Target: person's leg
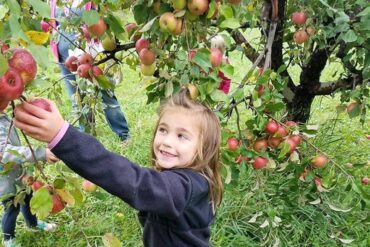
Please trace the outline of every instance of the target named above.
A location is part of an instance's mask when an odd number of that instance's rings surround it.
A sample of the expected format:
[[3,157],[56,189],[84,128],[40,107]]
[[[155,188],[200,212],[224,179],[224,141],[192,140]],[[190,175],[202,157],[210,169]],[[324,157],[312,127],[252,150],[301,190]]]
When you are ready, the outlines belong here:
[[19,203],[16,208],[11,202],[13,201],[13,198],[7,200],[2,202],[4,206],[2,221],[3,240],[6,241],[15,238],[15,234],[16,220],[20,210],[20,208]]
[[37,217],[31,213],[30,206],[30,201],[32,197],[32,191],[31,194],[26,194],[24,201],[24,204],[21,205],[21,211],[25,220],[27,226],[30,227],[36,227],[37,225]]
[[125,140],[129,138],[129,130],[128,126],[127,121],[122,110],[116,97],[113,92],[108,92],[104,90],[101,91],[102,94],[102,98],[104,110],[105,115],[108,123],[113,132],[114,132],[118,135],[121,140]]

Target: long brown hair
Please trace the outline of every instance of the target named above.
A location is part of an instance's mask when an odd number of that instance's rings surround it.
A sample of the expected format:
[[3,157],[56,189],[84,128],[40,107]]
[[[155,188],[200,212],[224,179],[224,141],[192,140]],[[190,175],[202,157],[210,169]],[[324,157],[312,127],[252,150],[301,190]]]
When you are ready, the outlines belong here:
[[[214,209],[221,204],[223,187],[220,171],[219,155],[221,138],[221,130],[219,121],[217,117],[211,109],[205,105],[197,101],[191,99],[189,90],[186,88],[182,88],[178,93],[170,97],[165,103],[161,105],[159,112],[159,118],[155,130],[152,143],[154,142],[155,133],[157,132],[158,125],[160,120],[165,113],[176,108],[180,108],[184,109],[196,119],[200,129],[199,145],[195,156],[190,164],[183,168],[191,169],[201,173],[208,181],[210,189],[210,194],[209,192],[210,199],[214,206]],[[152,146],[152,165],[158,169],[161,169],[156,166],[156,158]]]

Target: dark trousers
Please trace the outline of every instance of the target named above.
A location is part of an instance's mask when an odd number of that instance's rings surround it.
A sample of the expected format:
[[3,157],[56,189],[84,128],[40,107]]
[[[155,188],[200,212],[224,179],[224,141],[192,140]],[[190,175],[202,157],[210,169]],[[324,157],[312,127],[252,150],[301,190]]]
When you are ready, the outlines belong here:
[[4,201],[2,203],[4,206],[4,210],[2,220],[2,224],[3,238],[4,240],[8,240],[15,237],[15,230],[17,217],[20,211],[22,212],[23,216],[28,227],[35,227],[37,224],[37,220],[36,216],[31,213],[30,206],[30,201],[32,197],[32,194],[27,194],[24,201],[24,204],[17,204],[17,206],[13,206],[15,205],[11,203],[8,203],[14,200],[14,198],[11,198]]

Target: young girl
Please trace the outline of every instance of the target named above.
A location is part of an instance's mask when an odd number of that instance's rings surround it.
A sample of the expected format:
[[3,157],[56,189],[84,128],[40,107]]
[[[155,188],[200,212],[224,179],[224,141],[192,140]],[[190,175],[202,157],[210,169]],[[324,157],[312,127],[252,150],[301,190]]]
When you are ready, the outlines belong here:
[[103,188],[110,193],[120,198],[139,211],[139,220],[144,229],[143,238],[144,246],[155,246],[159,247],[172,246],[180,247],[185,246],[209,246],[210,228],[215,216],[215,208],[220,204],[222,196],[222,185],[219,168],[220,127],[218,119],[209,108],[198,102],[191,100],[188,89],[182,89],[179,94],[172,97],[161,107],[152,145],[152,157],[154,169],[145,168],[133,163],[126,158],[107,151],[98,141],[91,136],[79,132],[64,121],[54,103],[50,101],[52,112],[48,112],[27,103],[21,104],[16,110],[15,125],[26,132],[30,136],[41,141],[47,142],[55,155],[63,161],[78,174]]
[[[9,102],[5,102],[0,100],[0,182],[0,195],[2,203],[4,207],[2,221],[3,242],[5,247],[10,247],[17,246],[15,243],[15,234],[16,220],[19,213],[21,211],[28,227],[37,227],[46,231],[51,230],[57,226],[54,224],[48,223],[37,220],[36,216],[31,213],[30,208],[30,201],[32,197],[32,194],[25,195],[24,204],[14,204],[14,197],[17,190],[16,187],[23,189],[24,187],[21,181],[22,174],[24,173],[22,165],[27,162],[34,162],[34,159],[29,147],[21,146],[21,143],[17,133],[14,127],[9,131],[11,121],[4,112],[5,109]],[[46,161],[50,163],[54,163],[58,160],[51,152],[50,150],[42,147],[34,148],[34,152],[36,160],[41,161]],[[12,168],[7,167],[13,163]]]
[[[226,47],[225,42],[222,36],[221,35],[217,35],[210,39],[211,47],[212,48],[216,48],[218,49],[224,54],[222,59],[224,64],[228,64],[230,63],[229,58],[225,55]],[[226,77],[222,71],[218,71],[218,76],[221,80],[220,84],[218,89],[222,91],[226,94],[228,94],[230,90],[231,80],[230,78]]]

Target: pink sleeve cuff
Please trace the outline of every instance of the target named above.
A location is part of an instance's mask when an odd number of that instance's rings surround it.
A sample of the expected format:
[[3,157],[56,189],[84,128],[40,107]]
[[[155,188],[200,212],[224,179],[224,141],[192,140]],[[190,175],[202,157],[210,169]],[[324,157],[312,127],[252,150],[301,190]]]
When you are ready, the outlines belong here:
[[69,126],[69,123],[65,121],[63,125],[62,126],[62,127],[57,134],[51,141],[48,145],[48,148],[51,149],[55,147],[63,137],[65,134]]

